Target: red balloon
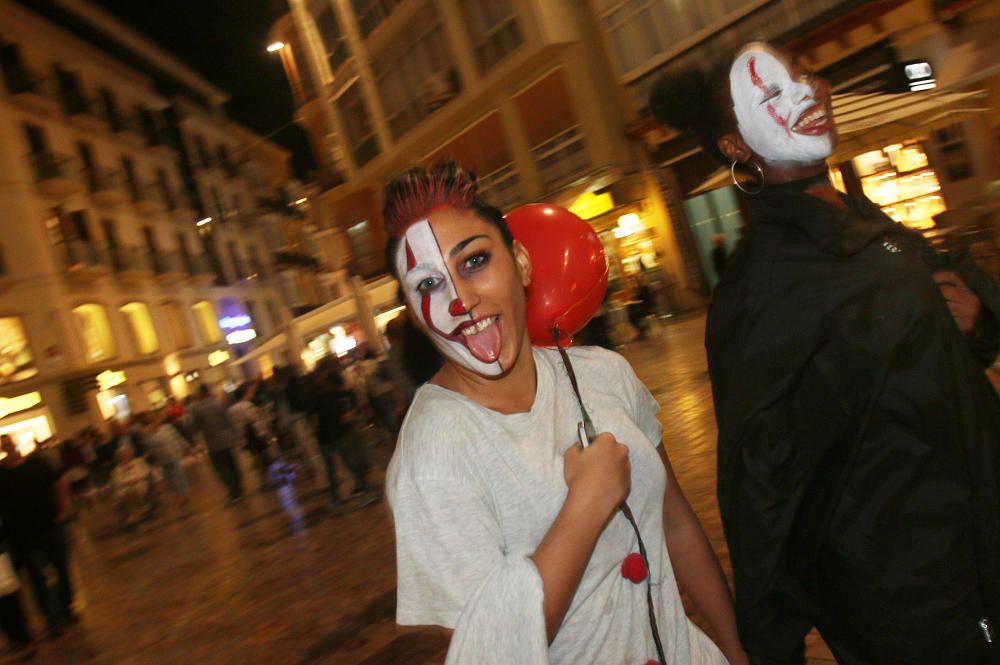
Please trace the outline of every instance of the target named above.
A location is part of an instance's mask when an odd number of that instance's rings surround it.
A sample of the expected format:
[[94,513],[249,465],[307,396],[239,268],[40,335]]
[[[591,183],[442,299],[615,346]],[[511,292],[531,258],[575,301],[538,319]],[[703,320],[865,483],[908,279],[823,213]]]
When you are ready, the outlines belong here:
[[573,336],[583,328],[596,312],[602,301],[608,284],[608,264],[601,241],[589,224],[567,209],[552,204],[529,204],[508,212],[505,217],[512,234],[526,249],[531,259],[532,279],[527,291],[527,326],[532,343],[542,346],[556,346],[557,341],[553,335],[553,327],[558,328],[558,346],[568,346]]

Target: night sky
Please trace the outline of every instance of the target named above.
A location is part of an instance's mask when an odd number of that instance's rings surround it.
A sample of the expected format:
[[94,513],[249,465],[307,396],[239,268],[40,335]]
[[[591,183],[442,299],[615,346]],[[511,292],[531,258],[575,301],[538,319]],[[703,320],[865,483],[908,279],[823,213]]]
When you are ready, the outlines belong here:
[[[155,2],[138,2],[134,0],[93,0],[95,4],[112,13],[189,66],[231,97],[226,106],[229,117],[262,135],[267,135],[292,121],[294,104],[278,55],[266,53],[269,28],[277,16],[266,0],[174,0]],[[298,126],[293,124],[270,137],[273,141],[294,151],[293,164],[299,177],[306,177],[315,166],[305,134]]]

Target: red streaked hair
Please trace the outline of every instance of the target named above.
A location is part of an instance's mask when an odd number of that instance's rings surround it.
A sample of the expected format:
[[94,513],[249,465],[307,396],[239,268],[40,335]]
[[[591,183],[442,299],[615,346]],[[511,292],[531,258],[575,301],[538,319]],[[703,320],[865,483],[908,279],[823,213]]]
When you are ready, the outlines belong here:
[[471,208],[476,199],[477,189],[475,176],[452,161],[437,162],[429,167],[419,166],[411,168],[392,181],[386,189],[383,216],[386,233],[391,238],[399,239],[411,224],[427,217],[433,211],[444,207]]

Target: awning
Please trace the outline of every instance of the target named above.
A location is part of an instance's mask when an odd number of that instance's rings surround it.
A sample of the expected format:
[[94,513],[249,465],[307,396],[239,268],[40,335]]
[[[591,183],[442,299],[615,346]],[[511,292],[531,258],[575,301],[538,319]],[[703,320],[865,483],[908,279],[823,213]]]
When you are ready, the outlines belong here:
[[252,360],[256,360],[263,355],[275,350],[285,348],[286,344],[286,338],[285,333],[278,333],[273,335],[243,356],[233,360],[230,364],[234,366],[241,365]]
[[837,162],[844,161],[858,154],[938,129],[965,120],[972,114],[990,111],[983,91],[967,92],[928,92],[889,94],[883,93],[835,95],[833,99],[834,113],[841,141],[833,158]]
[[[944,92],[844,94],[833,95],[832,104],[840,141],[831,161],[835,163],[845,161],[864,152],[876,149],[965,120],[968,116],[989,110],[984,91],[967,92]],[[729,168],[722,167],[686,195],[693,196],[730,184]]]

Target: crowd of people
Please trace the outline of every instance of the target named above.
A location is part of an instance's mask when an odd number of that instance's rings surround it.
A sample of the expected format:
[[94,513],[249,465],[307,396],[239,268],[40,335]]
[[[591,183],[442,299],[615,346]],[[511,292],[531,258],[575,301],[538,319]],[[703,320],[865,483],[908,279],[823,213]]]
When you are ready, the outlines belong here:
[[[181,401],[172,397],[160,408],[109,421],[106,436],[88,426],[69,440],[42,442],[35,452],[23,456],[10,436],[0,438],[0,625],[17,650],[29,650],[33,643],[20,596],[20,571],[25,573],[51,638],[58,638],[67,624],[76,623],[65,524],[82,510],[109,511],[112,523],[128,532],[165,509],[168,502],[183,512],[190,499],[186,466],[206,456],[231,505],[245,496],[244,468],[253,467],[258,491],[266,492],[300,477],[325,480],[329,493],[327,504],[336,513],[377,503],[383,495],[369,480],[374,447],[394,441],[412,387],[409,375],[391,370],[387,361],[362,348],[345,359],[330,357],[320,362],[314,371],[300,376],[291,367],[276,367],[271,378],[250,380],[225,393],[201,384],[197,393]],[[337,457],[353,481],[349,492],[342,491]]]

